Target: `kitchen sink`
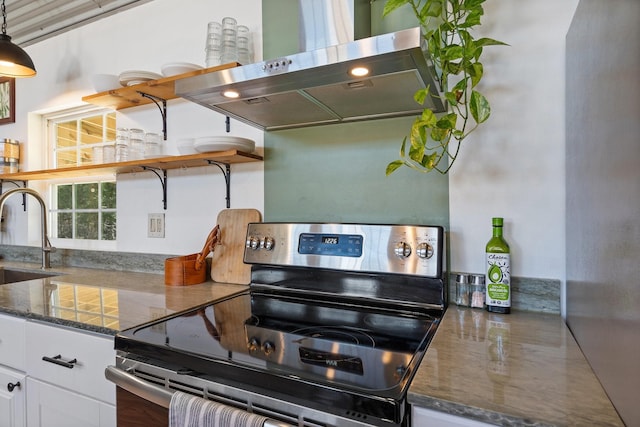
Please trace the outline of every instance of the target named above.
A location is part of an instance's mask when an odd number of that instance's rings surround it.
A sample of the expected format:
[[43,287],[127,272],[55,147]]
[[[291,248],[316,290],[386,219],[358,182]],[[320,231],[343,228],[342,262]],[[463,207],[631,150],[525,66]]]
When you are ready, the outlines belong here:
[[61,274],[59,273],[32,270],[12,269],[6,268],[0,268],[0,285],[31,280],[57,276]]

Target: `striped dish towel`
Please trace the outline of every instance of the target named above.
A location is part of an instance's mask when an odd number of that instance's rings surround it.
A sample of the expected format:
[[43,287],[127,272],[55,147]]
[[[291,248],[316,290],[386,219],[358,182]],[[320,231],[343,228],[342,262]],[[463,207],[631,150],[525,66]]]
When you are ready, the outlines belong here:
[[169,405],[169,427],[262,427],[267,419],[267,417],[249,413],[245,411],[211,401],[195,396],[180,392],[174,392]]

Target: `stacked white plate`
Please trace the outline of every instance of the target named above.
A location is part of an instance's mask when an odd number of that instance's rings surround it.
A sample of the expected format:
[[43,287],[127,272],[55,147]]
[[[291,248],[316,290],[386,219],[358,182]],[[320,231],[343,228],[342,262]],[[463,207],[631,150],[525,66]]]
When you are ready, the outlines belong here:
[[255,142],[250,139],[232,136],[212,136],[208,137],[204,137],[196,138],[194,142],[194,148],[200,153],[210,152],[232,150],[236,150],[248,153],[254,152],[255,146]]
[[130,86],[152,80],[156,80],[164,77],[159,74],[151,72],[135,70],[131,70],[129,71],[125,71],[119,74],[119,81],[122,86]]
[[173,63],[169,63],[162,65],[161,70],[162,74],[166,77],[185,73],[198,70],[203,69],[203,67],[196,64],[189,63],[183,62],[175,62]]

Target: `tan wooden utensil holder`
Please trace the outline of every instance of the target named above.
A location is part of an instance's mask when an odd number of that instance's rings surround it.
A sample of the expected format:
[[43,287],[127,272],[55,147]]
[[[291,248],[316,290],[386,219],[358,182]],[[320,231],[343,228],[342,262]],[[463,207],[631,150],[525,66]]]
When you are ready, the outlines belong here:
[[211,231],[208,236],[202,251],[199,253],[169,258],[165,259],[165,285],[174,286],[180,286],[193,285],[205,282],[207,279],[206,257],[212,252],[219,238],[219,227],[217,224]]

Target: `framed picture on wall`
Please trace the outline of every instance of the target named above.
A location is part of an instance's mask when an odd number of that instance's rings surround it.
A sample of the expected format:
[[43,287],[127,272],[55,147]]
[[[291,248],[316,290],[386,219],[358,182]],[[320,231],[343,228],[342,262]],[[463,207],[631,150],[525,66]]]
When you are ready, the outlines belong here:
[[0,125],[15,122],[15,78],[9,77],[0,77]]

